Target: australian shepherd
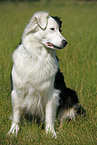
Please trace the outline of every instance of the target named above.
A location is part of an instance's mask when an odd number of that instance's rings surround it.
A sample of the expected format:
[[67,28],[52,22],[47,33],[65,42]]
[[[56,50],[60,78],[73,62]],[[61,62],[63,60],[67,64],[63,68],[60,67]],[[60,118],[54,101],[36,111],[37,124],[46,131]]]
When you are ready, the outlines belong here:
[[19,124],[21,116],[22,110],[26,110],[26,112],[30,113],[33,115],[38,115],[40,119],[40,120],[45,122],[45,127],[46,133],[51,133],[56,139],[56,133],[54,128],[54,124],[56,116],[58,117],[60,121],[61,121],[67,118],[74,119],[75,119],[75,115],[76,113],[75,109],[77,104],[78,104],[78,98],[76,92],[66,87],[64,80],[63,74],[61,72],[59,68],[59,63],[58,58],[56,54],[56,50],[59,50],[64,48],[67,44],[67,40],[63,37],[61,33],[62,27],[61,28],[62,22],[59,17],[49,16],[50,15],[46,12],[36,12],[32,17],[25,29],[22,36],[22,41],[21,43],[13,53],[13,57],[12,55],[13,61],[12,76],[13,88],[11,93],[12,99],[12,110],[13,108],[12,123],[11,128],[8,133],[11,134],[17,134],[19,130]]

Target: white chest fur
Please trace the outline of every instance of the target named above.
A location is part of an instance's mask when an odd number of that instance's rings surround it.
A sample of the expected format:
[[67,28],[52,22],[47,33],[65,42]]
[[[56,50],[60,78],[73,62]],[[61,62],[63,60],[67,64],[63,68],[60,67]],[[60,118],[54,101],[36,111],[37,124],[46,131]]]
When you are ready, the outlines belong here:
[[35,84],[39,83],[39,84],[50,79],[55,76],[56,71],[57,73],[58,65],[58,61],[57,61],[55,52],[50,54],[50,52],[49,54],[45,48],[42,48],[42,51],[38,50],[36,51],[36,55],[32,53],[33,54],[31,54],[25,50],[25,49],[21,44],[18,49],[13,53],[14,67],[16,71],[19,76],[19,78],[25,81],[25,82],[29,82],[35,85]]
[[[24,85],[28,87],[33,87],[39,90],[45,89],[46,90],[50,88],[48,87],[53,87],[54,80],[56,72],[57,72],[58,66],[58,62],[56,56],[56,52],[53,50],[48,50],[48,51],[44,48],[39,48],[42,50],[37,49],[37,48],[33,50],[29,53],[23,46],[24,45],[20,45],[19,48],[14,51],[13,56],[14,65],[13,70],[14,71],[13,76],[14,83],[15,85],[20,87],[21,85],[21,88],[25,86]],[[49,52],[52,51],[54,52]]]
[[37,50],[34,54],[32,50],[32,54],[26,51],[22,44],[21,46],[20,44],[19,48],[14,51],[13,55],[14,67],[13,65],[12,75],[15,89],[16,87],[18,91],[18,94],[20,97],[19,101],[22,108],[26,108],[25,107],[32,112],[36,112],[40,110],[41,113],[43,118],[44,115],[43,110],[45,102],[47,102],[49,93],[54,89],[54,83],[55,75],[57,71],[58,67],[58,62],[56,57],[56,53],[54,51],[50,53],[51,49],[48,53],[47,50],[44,48],[40,48],[43,50]]

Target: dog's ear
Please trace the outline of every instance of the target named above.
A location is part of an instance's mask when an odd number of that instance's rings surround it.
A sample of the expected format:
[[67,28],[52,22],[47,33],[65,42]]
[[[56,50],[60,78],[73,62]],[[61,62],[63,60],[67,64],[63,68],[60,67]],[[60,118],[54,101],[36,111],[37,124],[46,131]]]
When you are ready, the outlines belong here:
[[39,27],[43,30],[45,30],[47,27],[48,22],[48,18],[49,14],[46,12],[37,12],[35,15],[35,20]]
[[48,18],[49,14],[46,12],[39,12],[35,13],[32,17],[30,21],[26,27],[22,36],[22,39],[26,37],[24,36],[26,36],[30,33],[32,32],[32,33],[36,31],[37,31],[37,27],[39,27],[43,30],[45,30],[47,26],[48,22]]

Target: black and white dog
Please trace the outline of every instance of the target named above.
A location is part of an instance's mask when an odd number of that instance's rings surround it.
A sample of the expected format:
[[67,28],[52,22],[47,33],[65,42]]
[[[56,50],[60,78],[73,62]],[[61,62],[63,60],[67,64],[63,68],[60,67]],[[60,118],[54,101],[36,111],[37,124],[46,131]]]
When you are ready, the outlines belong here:
[[62,49],[63,48],[67,45],[67,41],[66,40],[61,34],[61,24],[62,24],[61,20],[57,17],[50,17],[48,13],[46,12],[36,12],[32,17],[29,23],[26,27],[23,34],[22,38],[22,42],[14,52],[13,55],[13,62],[14,62],[12,71],[12,75],[13,89],[11,94],[12,96],[12,107],[13,109],[12,124],[11,128],[8,133],[11,134],[17,134],[19,130],[19,124],[22,110],[26,109],[26,112],[28,112],[32,114],[32,115],[37,114],[41,119],[41,121],[45,121],[46,127],[46,133],[50,133],[54,136],[56,137],[56,133],[54,127],[54,123],[56,115],[58,115],[58,117],[61,121],[66,118],[75,119],[75,108],[78,103],[78,98],[76,92],[66,87],[64,80],[63,74],[60,71],[59,66],[58,59],[56,55],[56,50]]

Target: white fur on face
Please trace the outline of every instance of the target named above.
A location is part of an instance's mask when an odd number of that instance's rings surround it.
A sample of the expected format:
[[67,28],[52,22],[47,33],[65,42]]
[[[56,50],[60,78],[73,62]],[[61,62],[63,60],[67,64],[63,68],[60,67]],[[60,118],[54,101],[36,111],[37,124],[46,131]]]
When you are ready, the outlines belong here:
[[[43,44],[48,48],[57,49],[58,46],[60,48],[64,48],[63,44],[62,43],[63,40],[67,41],[66,40],[61,34],[59,30],[59,26],[57,22],[51,17],[48,18],[48,23],[47,28],[44,32],[45,36],[43,40],[42,41]],[[55,45],[53,46],[51,45],[48,45],[48,42],[52,44]],[[56,46],[55,48],[54,46],[55,46]]]
[[[61,34],[59,30],[59,26],[57,22],[51,17],[49,15],[49,17],[44,19],[46,19],[45,26],[45,27],[46,28],[42,29],[42,20],[41,22],[41,26],[40,23],[39,24],[37,19],[37,23],[35,19],[37,17],[32,17],[31,21],[30,22],[27,26],[25,30],[22,38],[23,38],[23,41],[25,41],[25,37],[24,36],[27,35],[26,39],[28,38],[31,43],[33,40],[33,36],[35,41],[35,38],[37,42],[41,44],[47,48],[52,49],[59,49],[64,48],[64,46],[62,42],[63,40],[66,41],[66,40]],[[42,16],[41,17],[42,19]],[[44,21],[43,22],[44,24]]]

